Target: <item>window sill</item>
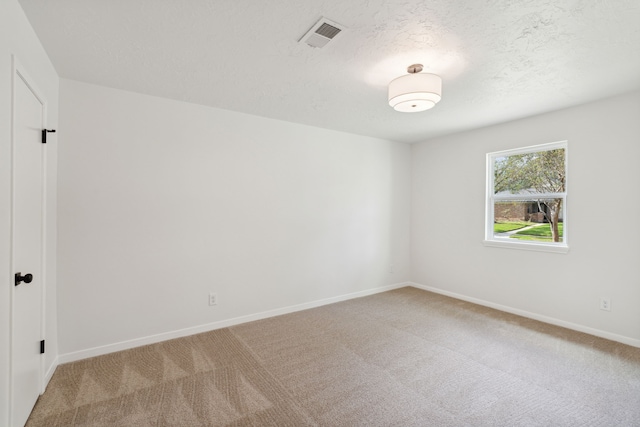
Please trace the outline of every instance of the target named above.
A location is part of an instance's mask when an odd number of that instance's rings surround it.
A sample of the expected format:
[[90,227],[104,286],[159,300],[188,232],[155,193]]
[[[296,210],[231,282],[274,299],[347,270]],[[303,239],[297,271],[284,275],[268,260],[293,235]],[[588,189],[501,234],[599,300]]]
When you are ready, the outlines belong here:
[[483,240],[483,245],[490,247],[494,247],[524,250],[544,252],[561,253],[566,253],[569,251],[569,247],[564,244],[548,244],[542,243],[520,242],[509,241],[487,240]]

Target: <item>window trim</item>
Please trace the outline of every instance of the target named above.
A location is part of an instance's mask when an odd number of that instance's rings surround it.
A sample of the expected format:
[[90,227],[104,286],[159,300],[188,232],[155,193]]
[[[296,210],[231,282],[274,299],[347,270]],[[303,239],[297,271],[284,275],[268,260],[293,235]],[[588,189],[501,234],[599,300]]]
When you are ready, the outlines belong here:
[[568,229],[565,222],[563,226],[563,241],[556,243],[525,241],[513,239],[505,240],[497,240],[494,236],[494,211],[495,201],[506,200],[531,200],[521,195],[501,195],[496,198],[494,192],[494,159],[498,157],[544,151],[549,151],[562,148],[565,154],[565,193],[543,193],[540,198],[563,198],[563,222],[568,218],[568,194],[567,190],[568,176],[568,140],[560,141],[488,153],[486,155],[486,185],[485,208],[485,237],[483,241],[484,246],[558,253],[565,253],[569,252],[568,239]]

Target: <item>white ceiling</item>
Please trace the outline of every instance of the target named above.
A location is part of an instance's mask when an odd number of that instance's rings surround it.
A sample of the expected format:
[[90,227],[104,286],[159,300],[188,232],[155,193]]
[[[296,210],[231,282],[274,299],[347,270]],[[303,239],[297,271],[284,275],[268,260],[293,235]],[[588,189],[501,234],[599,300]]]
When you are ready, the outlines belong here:
[[[61,77],[132,91],[315,126],[412,143],[440,135],[549,111],[640,88],[640,0],[178,0],[19,0]],[[423,62],[426,72],[435,72],[443,77],[443,99],[434,109],[419,113],[398,113],[387,105],[387,82],[406,73],[407,65]],[[321,50],[297,42],[322,15],[348,28]]]

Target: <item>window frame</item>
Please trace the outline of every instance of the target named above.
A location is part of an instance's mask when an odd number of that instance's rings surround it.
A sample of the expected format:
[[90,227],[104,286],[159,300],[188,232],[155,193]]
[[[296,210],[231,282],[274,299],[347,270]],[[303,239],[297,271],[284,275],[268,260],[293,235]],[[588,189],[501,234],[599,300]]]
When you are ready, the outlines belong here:
[[[569,252],[567,223],[568,213],[568,140],[561,141],[487,153],[486,157],[486,186],[485,209],[485,238],[483,242],[484,246],[529,250],[546,252],[565,253]],[[494,166],[496,158],[514,155],[555,150],[564,148],[565,186],[565,191],[561,193],[538,193],[535,198],[512,194],[494,195]],[[495,203],[499,201],[527,201],[539,199],[549,199],[551,198],[562,198],[563,230],[562,242],[540,242],[512,239],[504,240],[494,237],[494,213]]]

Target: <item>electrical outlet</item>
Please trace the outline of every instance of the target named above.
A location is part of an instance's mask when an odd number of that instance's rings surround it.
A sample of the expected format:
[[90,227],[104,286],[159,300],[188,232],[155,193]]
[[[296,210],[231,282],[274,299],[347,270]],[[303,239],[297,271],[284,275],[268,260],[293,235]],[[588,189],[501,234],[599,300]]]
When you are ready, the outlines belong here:
[[394,273],[394,267],[392,263],[389,268],[389,273]]
[[607,311],[611,311],[611,302],[610,298],[601,297],[600,305],[600,309],[603,310]]
[[217,305],[217,294],[212,292],[210,292],[209,295],[209,305],[212,306]]

